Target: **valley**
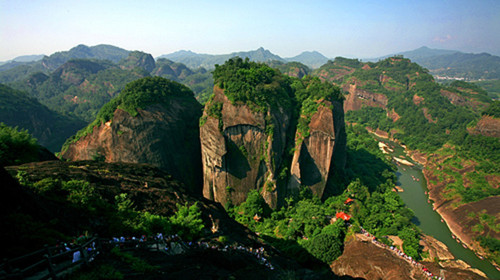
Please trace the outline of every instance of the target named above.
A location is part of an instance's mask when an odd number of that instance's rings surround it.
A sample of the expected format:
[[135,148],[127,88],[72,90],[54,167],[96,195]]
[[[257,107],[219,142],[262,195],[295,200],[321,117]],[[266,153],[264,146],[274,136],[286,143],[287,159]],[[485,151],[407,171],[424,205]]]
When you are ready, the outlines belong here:
[[[184,240],[209,242],[218,248],[226,246],[262,247],[274,269],[252,262],[243,255],[233,256],[243,262],[249,262],[262,278],[347,279],[352,277],[398,279],[430,279],[387,248],[396,247],[434,274],[450,279],[498,278],[499,250],[500,145],[499,104],[485,90],[475,84],[462,81],[439,85],[428,69],[401,56],[392,56],[374,63],[338,57],[330,61],[315,51],[287,59],[278,58],[265,49],[216,56],[179,52],[154,59],[150,54],[104,45],[91,47],[81,46],[20,65],[0,64],[0,123],[0,148],[2,185],[7,195],[3,197],[0,227],[13,229],[1,233],[13,246],[3,253],[8,258],[29,253],[29,248],[38,248],[77,236],[98,234],[108,238],[119,235],[179,234]],[[214,266],[213,275],[244,275],[245,268],[239,263],[233,268],[220,264],[227,256],[223,253],[192,252],[192,257],[183,256],[175,261],[181,266],[186,264],[194,275],[203,275],[203,268]],[[175,273],[174,266],[163,267],[144,275],[153,279],[161,273]],[[480,259],[454,240],[441,217],[457,238],[485,260]],[[138,252],[144,260],[159,264],[162,257]],[[104,259],[91,269],[99,269],[117,260]],[[198,260],[200,267],[188,265],[190,257]],[[363,238],[364,229],[373,235],[373,240]],[[443,249],[433,238],[443,242],[450,250]],[[383,154],[378,141],[386,142]],[[57,159],[43,146],[57,153]]]

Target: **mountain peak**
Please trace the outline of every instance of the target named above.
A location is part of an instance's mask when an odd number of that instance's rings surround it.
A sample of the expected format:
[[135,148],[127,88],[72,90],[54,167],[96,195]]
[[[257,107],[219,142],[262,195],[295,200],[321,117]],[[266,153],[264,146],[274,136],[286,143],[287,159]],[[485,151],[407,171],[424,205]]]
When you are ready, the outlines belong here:
[[317,51],[305,51],[295,57],[285,58],[285,60],[290,62],[293,61],[299,62],[304,64],[312,68],[317,68],[324,64],[328,61],[328,58],[323,55]]

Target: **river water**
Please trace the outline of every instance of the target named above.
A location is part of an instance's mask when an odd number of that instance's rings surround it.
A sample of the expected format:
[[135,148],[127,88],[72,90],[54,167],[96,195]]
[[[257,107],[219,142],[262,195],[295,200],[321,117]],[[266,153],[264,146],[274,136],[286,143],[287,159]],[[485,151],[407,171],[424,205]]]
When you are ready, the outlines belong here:
[[[398,193],[407,206],[412,209],[415,215],[413,222],[426,234],[432,236],[442,242],[448,247],[450,252],[458,259],[463,260],[471,266],[482,271],[491,279],[500,279],[500,272],[488,261],[479,259],[471,250],[465,248],[454,239],[452,238],[452,234],[446,224],[442,222],[439,214],[433,210],[431,204],[428,203],[428,198],[426,194],[427,189],[426,182],[421,169],[418,165],[412,167],[403,165],[399,165],[397,170],[398,184],[404,191]],[[393,156],[400,156],[405,154],[403,148],[396,143],[382,140],[382,142],[388,143],[394,150]],[[409,161],[412,161],[408,157],[404,157]]]

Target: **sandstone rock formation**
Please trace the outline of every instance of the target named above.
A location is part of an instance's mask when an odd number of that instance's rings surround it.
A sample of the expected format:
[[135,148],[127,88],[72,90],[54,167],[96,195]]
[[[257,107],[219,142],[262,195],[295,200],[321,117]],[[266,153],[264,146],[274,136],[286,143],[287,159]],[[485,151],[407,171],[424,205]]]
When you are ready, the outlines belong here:
[[[248,106],[232,104],[217,85],[214,89],[214,98],[207,105],[202,119],[207,121],[200,128],[203,170],[203,195],[208,198],[224,204],[228,202],[238,204],[244,201],[248,192],[253,189],[262,189],[261,193],[268,204],[275,206],[277,202],[276,173],[278,168],[281,164],[286,145],[287,133],[290,124],[291,112],[281,107],[276,110],[269,110],[265,112],[254,112]],[[219,117],[209,115],[211,106],[220,106],[220,113]]]
[[297,192],[300,186],[308,186],[314,194],[321,198],[338,192],[333,184],[329,180],[336,169],[344,169],[346,161],[346,138],[343,109],[341,102],[333,102],[323,100],[319,106],[317,111],[312,117],[309,126],[310,135],[301,141],[301,136],[298,132],[295,137],[297,146],[294,153],[291,168],[291,176],[287,188],[289,192]]
[[364,106],[386,108],[388,102],[388,98],[384,95],[379,93],[374,93],[363,89],[359,89],[357,84],[357,83],[344,85],[343,89],[349,93],[346,97],[344,104],[344,111],[346,112],[352,110],[359,110]]
[[493,117],[491,116],[485,115],[481,117],[481,118],[474,127],[469,128],[468,131],[473,134],[480,134],[486,136],[500,138],[500,119],[498,118]]
[[198,121],[201,114],[201,106],[193,97],[187,98],[183,96],[171,96],[166,103],[151,104],[142,109],[137,108],[137,115],[133,116],[128,112],[118,108],[114,111],[112,119],[93,128],[92,132],[86,135],[70,145],[61,154],[64,159],[75,161],[80,160],[103,160],[107,162],[146,163],[154,165],[168,172],[175,178],[181,181],[197,192],[201,192],[201,165]]

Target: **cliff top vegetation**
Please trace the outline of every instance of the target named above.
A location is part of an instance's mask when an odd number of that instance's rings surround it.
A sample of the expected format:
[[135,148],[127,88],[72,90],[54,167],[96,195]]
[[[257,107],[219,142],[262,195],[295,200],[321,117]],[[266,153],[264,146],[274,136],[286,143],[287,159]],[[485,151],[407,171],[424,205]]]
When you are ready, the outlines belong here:
[[159,77],[147,77],[132,82],[126,85],[123,91],[117,96],[103,106],[97,115],[96,119],[85,128],[81,130],[75,135],[68,139],[63,146],[62,150],[64,151],[68,145],[77,141],[82,137],[92,132],[94,127],[112,120],[114,113],[116,109],[121,109],[127,112],[132,116],[136,116],[138,113],[137,109],[144,109],[150,105],[155,104],[161,104],[167,107],[171,98],[190,100],[196,102],[193,96],[193,92],[188,88],[182,84]]
[[287,107],[291,106],[292,89],[290,88],[289,78],[283,75],[277,70],[270,67],[262,63],[251,62],[248,58],[244,60],[238,57],[230,59],[222,65],[217,65],[213,73],[214,84],[223,89],[225,94],[233,104],[239,103],[248,105],[252,110],[261,112],[266,111],[269,107],[273,108],[279,106]]

